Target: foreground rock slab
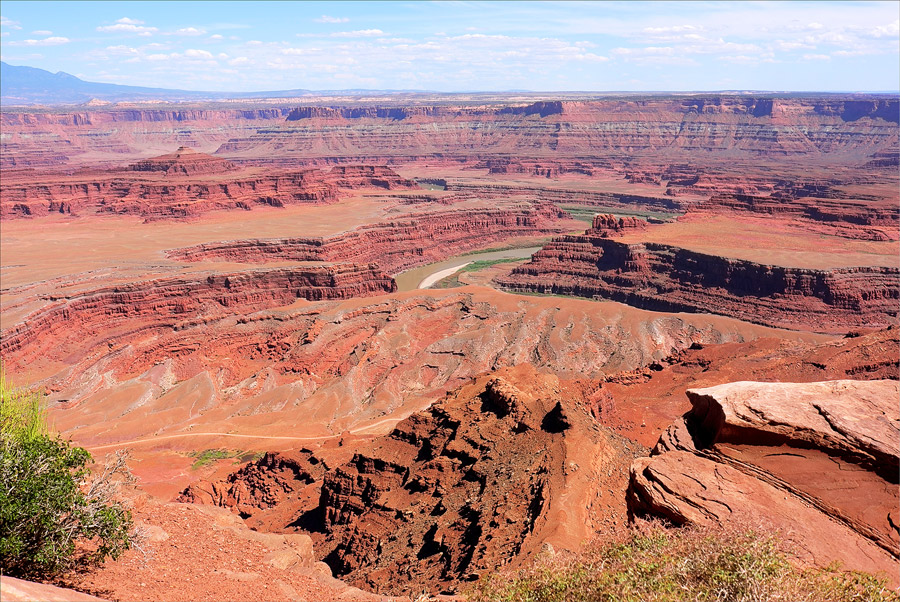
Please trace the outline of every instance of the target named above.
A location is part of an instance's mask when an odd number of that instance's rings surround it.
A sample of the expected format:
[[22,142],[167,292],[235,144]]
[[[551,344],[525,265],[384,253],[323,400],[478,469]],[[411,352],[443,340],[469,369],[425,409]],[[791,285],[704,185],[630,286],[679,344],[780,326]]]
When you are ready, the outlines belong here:
[[104,599],[70,589],[13,578],[5,575],[0,577],[0,599],[4,602],[30,602],[34,601],[49,602],[79,602],[100,601]]
[[849,569],[885,572],[895,581],[900,539],[898,507],[898,474],[900,442],[900,413],[897,406],[900,383],[889,380],[867,381],[842,380],[811,383],[772,383],[740,382],[687,391],[693,409],[667,429],[649,458],[638,459],[632,466],[628,505],[632,513],[663,516],[675,523],[760,525],[781,531],[804,562],[823,565],[839,560]]

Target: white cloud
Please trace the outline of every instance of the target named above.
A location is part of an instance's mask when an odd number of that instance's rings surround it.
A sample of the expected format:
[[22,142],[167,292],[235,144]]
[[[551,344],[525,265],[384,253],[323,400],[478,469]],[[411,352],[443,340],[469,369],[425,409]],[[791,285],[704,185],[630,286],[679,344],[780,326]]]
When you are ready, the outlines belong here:
[[6,37],[10,35],[10,32],[7,32],[3,31],[5,32],[0,32],[0,37]]
[[189,58],[208,59],[214,59],[213,55],[209,51],[203,50],[193,49],[189,49],[184,52],[184,56]]
[[861,50],[850,50],[852,51],[844,50],[843,50],[833,52],[833,56],[846,57],[850,57],[866,55],[867,53]]
[[298,55],[307,54],[311,51],[309,49],[293,48],[284,48],[279,52],[283,55]]
[[131,55],[138,54],[138,50],[134,48],[123,45],[117,45],[115,46],[110,46],[106,47],[106,51],[111,54],[118,55]]
[[349,18],[343,17],[334,17],[326,15],[322,15],[320,18],[314,19],[315,22],[324,23],[333,23],[331,24],[344,23],[349,22]]
[[212,34],[208,39],[212,41],[219,41],[224,39],[224,36],[223,36],[219,34]]
[[829,55],[821,54],[804,54],[802,58],[805,60],[810,61],[831,60],[831,57]]
[[366,29],[365,30],[361,30],[341,32],[337,32],[330,34],[333,37],[363,37],[384,36],[385,34],[381,29]]
[[794,42],[781,40],[777,40],[774,44],[775,48],[779,50],[785,51],[789,51],[801,49],[808,50],[815,49],[815,45],[810,44],[801,42]]
[[7,43],[11,46],[52,46],[70,43],[69,39],[65,37],[50,37],[43,39],[27,39],[23,41],[15,41]]
[[876,38],[887,37],[897,37],[900,32],[900,20],[895,20],[894,22],[887,25],[877,26],[867,33],[872,37]]
[[228,64],[233,66],[237,66],[247,64],[251,61],[248,57],[240,56],[242,57],[237,57],[229,61]]
[[169,60],[171,57],[167,54],[163,54],[157,53],[155,54],[150,54],[145,58],[149,61],[162,61]]
[[645,33],[651,34],[670,33],[676,33],[700,31],[704,31],[705,28],[701,26],[689,25],[674,25],[676,26],[652,27],[647,27],[642,30]]
[[139,25],[143,25],[145,22],[141,20],[133,19],[126,17],[124,17],[117,20],[116,23],[122,24]]
[[149,27],[132,23],[133,20],[129,19],[125,22],[126,19],[121,19],[115,25],[99,26],[95,30],[99,32],[116,33],[130,33],[144,36],[148,36],[158,31],[157,27]]
[[18,30],[22,29],[19,22],[11,20],[4,16],[0,16],[0,26]]
[[208,32],[202,29],[193,27],[188,27],[184,28],[180,28],[174,32],[175,35],[190,36],[195,36],[204,35]]
[[54,32],[47,30],[37,30],[30,32],[34,35],[47,36],[51,36]]

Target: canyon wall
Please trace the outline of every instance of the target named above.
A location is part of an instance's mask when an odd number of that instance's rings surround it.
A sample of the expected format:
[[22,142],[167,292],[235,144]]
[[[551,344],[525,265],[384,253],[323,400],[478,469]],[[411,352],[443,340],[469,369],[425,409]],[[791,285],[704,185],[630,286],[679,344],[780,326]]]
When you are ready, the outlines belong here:
[[896,145],[899,102],[881,96],[867,101],[788,98],[755,98],[717,96],[683,98],[661,97],[576,102],[568,101],[501,107],[482,106],[384,107],[302,107],[292,112],[284,126],[261,130],[252,136],[228,141],[218,151],[226,155],[248,156],[260,150],[284,156],[333,155],[356,154],[362,148],[371,153],[402,157],[406,155],[533,156],[593,156],[614,153],[681,155],[685,153],[753,155],[866,155]]
[[[425,159],[471,163],[495,157],[501,160],[490,167],[501,171],[504,157],[584,157],[589,163],[599,156],[643,155],[684,156],[684,152],[702,157],[805,156],[842,161],[855,156],[861,164],[897,146],[898,100],[888,97],[759,97],[702,95],[694,96],[642,96],[583,101],[558,101],[530,103],[452,103],[430,106],[320,106],[231,109],[111,109],[70,112],[4,112],[0,117],[4,129],[3,168],[59,164],[60,151],[76,162],[79,154],[102,153],[106,159],[144,153],[149,147],[165,148],[176,142],[240,159],[280,158],[308,159],[349,158],[356,162],[377,157],[402,161]],[[522,167],[541,175],[553,175],[554,167]]]
[[299,299],[342,299],[393,292],[397,288],[395,282],[372,265],[335,265],[251,270],[228,274],[205,274],[140,282],[80,293],[73,297],[48,297],[45,307],[3,332],[0,350],[4,358],[16,356],[20,362],[47,354],[48,350],[79,347],[89,356],[113,341],[125,342],[132,337],[143,337],[158,331],[173,331],[202,325],[204,321],[253,310],[289,305]]
[[409,268],[434,262],[516,236],[532,236],[565,231],[567,224],[559,221],[566,214],[548,203],[522,204],[517,206],[489,209],[449,210],[410,215],[400,219],[362,226],[352,231],[325,238],[256,239],[211,243],[168,251],[169,258],[178,261],[229,261],[251,263],[279,261],[323,261],[365,263],[376,262],[384,272],[393,274]]
[[845,330],[862,326],[885,326],[896,322],[900,295],[900,268],[866,267],[820,270],[773,266],[701,253],[658,243],[627,244],[613,240],[592,228],[583,235],[559,237],[533,255],[531,261],[497,280],[500,285],[510,290],[602,298],[660,311],[713,312],[763,324],[824,332]]
[[337,202],[341,189],[372,188],[387,190],[418,188],[415,182],[402,178],[391,169],[381,166],[339,166],[327,171],[312,169],[300,171],[270,170],[241,170],[221,158],[180,150],[176,153],[138,162],[125,169],[82,173],[70,177],[51,175],[37,180],[28,174],[17,173],[4,178],[0,216],[7,218],[43,216],[55,213],[73,215],[89,213],[138,215],[148,218],[175,218],[196,216],[209,211],[227,209],[250,209],[254,204],[280,207],[297,204],[321,204]]

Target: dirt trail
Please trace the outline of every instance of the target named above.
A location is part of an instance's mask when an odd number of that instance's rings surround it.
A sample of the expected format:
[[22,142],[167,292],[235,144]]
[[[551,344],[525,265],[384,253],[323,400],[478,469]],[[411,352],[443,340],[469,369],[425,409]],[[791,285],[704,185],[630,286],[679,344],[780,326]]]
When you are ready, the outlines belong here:
[[[143,443],[150,443],[170,439],[191,437],[215,436],[253,439],[306,441],[323,441],[338,438],[343,434],[321,436],[301,437],[256,435],[210,432],[194,432],[175,434],[143,439],[137,439],[102,445],[83,445],[86,449],[93,450],[111,449]],[[398,417],[384,419],[359,428],[348,431],[351,435],[361,434],[383,424],[400,422],[406,417]]]

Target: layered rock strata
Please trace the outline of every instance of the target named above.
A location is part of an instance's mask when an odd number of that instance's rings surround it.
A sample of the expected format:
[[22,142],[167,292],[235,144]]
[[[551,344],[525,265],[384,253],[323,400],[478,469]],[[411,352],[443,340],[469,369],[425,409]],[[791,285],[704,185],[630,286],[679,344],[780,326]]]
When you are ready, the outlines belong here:
[[[286,276],[294,271],[276,268],[233,278],[216,275],[211,286],[203,276],[161,285],[159,281],[101,290],[58,300],[3,331],[0,351],[8,371],[25,375],[49,394],[56,426],[82,444],[106,444],[139,438],[149,433],[181,435],[194,425],[205,431],[301,437],[329,437],[370,425],[383,429],[476,375],[505,366],[529,363],[568,379],[595,378],[645,365],[695,344],[741,341],[767,335],[798,337],[718,316],[665,316],[610,303],[598,312],[595,302],[517,297],[474,287],[469,292],[433,291],[312,303],[300,300]],[[347,276],[347,286],[333,294],[361,294],[381,288],[375,271],[358,269]],[[329,267],[307,268],[328,278]]]
[[559,221],[568,214],[548,203],[522,203],[511,207],[487,209],[449,210],[413,215],[400,219],[363,226],[349,232],[322,238],[254,239],[205,244],[168,251],[168,258],[179,261],[227,261],[253,263],[280,261],[320,261],[366,263],[375,262],[386,272],[393,274],[418,265],[426,264],[510,238],[558,233],[567,229],[565,222]]
[[885,95],[863,100],[844,98],[752,98],[717,95],[705,95],[688,98],[660,97],[628,98],[588,101],[560,101],[504,106],[476,106],[452,105],[397,107],[301,107],[293,110],[282,128],[266,128],[253,136],[231,140],[218,149],[224,155],[241,156],[264,152],[281,156],[340,155],[367,153],[400,157],[431,155],[442,157],[468,154],[476,148],[481,157],[501,156],[536,157],[591,157],[586,149],[604,149],[604,153],[640,155],[728,154],[740,156],[799,156],[832,157],[842,161],[848,153],[864,155],[896,145],[898,101]]
[[632,513],[660,515],[675,523],[761,524],[781,530],[804,561],[825,565],[840,559],[849,570],[885,571],[895,581],[900,541],[898,483],[900,439],[900,418],[896,402],[900,389],[897,381],[829,381],[805,384],[741,382],[687,391],[693,409],[664,433],[649,458],[638,459],[632,466],[628,502]]
[[[624,487],[623,465],[641,449],[605,431],[567,397],[558,378],[524,366],[477,378],[424,411],[406,418],[389,434],[359,448],[349,461],[324,471],[311,453],[269,456],[219,483],[194,485],[183,493],[181,500],[230,506],[254,524],[255,514],[271,517],[274,499],[295,509],[288,521],[271,529],[312,528],[317,552],[340,578],[380,593],[409,594],[426,582],[451,594],[463,583],[506,564],[517,564],[534,555],[546,544],[569,550],[597,529],[601,520],[614,521],[624,508],[604,492]],[[314,501],[305,493],[314,479],[320,492]],[[589,508],[610,505],[604,513],[594,513]]]
[[0,353],[5,357],[17,356],[20,362],[47,354],[50,349],[81,347],[86,354],[95,354],[106,345],[112,346],[159,331],[177,331],[202,325],[205,321],[254,310],[289,305],[299,299],[343,299],[396,291],[395,281],[372,265],[339,264],[335,265],[250,270],[236,273],[203,274],[140,282],[79,293],[73,297],[49,297],[45,306],[16,325],[3,331]]
[[236,169],[234,164],[219,157],[215,157],[204,153],[199,153],[188,147],[182,146],[173,153],[137,162],[129,166],[129,170],[141,172],[161,172],[168,176],[185,175],[183,176],[223,173]]
[[866,267],[820,270],[773,266],[701,253],[669,245],[654,243],[628,244],[609,239],[592,228],[583,235],[559,237],[532,256],[531,262],[516,268],[508,275],[497,279],[503,289],[608,299],[659,311],[711,312],[769,325],[825,332],[845,330],[861,326],[880,327],[896,323],[900,293],[900,268]]
[[732,195],[715,195],[707,201],[696,203],[691,208],[691,213],[729,213],[761,215],[803,223],[809,228],[825,233],[849,238],[872,240],[900,240],[900,206],[896,203],[872,202],[872,200],[850,200],[817,198],[793,198],[789,200],[776,196]]
[[418,188],[414,182],[401,177],[389,168],[377,166],[353,166],[337,167],[328,172],[316,169],[297,171],[273,170],[241,170],[223,159],[181,148],[175,153],[138,162],[126,169],[78,173],[72,176],[58,174],[36,180],[32,173],[18,172],[3,180],[0,216],[6,218],[44,216],[50,214],[78,215],[88,213],[136,215],[151,218],[189,217],[220,209],[250,209],[253,205],[284,206],[298,204],[320,204],[337,202],[341,189],[374,188],[388,190]]

